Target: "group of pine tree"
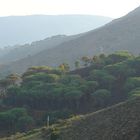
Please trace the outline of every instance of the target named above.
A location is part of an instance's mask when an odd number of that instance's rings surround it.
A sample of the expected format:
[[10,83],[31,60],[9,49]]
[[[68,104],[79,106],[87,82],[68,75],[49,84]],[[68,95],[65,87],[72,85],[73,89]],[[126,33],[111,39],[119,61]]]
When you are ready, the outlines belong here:
[[33,67],[29,68],[23,75],[12,74],[8,76],[4,79],[0,80],[0,135],[4,133],[4,134],[27,131],[36,127],[46,125],[47,121],[47,116],[50,116],[50,124],[57,123],[61,120],[68,118],[75,115],[88,113],[93,112],[106,107],[137,96],[140,96],[140,56],[135,56],[125,51],[117,52],[109,55],[101,54],[97,56],[92,57],[83,57],[75,62],[75,70],[71,71],[69,65],[65,63],[61,64],[58,68],[53,68],[45,66]]

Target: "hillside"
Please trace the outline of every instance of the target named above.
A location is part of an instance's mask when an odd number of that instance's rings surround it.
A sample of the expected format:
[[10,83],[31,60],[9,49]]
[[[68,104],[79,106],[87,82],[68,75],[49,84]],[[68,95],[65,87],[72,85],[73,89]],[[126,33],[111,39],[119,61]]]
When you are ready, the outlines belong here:
[[9,70],[8,71],[21,73],[25,71],[29,66],[40,65],[57,66],[63,62],[67,63],[73,68],[74,61],[75,61],[83,56],[91,56],[95,54],[104,53],[109,53],[120,50],[127,50],[132,53],[138,55],[140,51],[140,25],[139,27],[140,21],[140,7],[135,10],[131,12],[127,15],[119,19],[117,19],[106,25],[100,28],[86,33],[77,38],[67,42],[63,43],[56,47],[45,51],[45,50],[33,56],[16,61],[4,67],[2,67],[1,72]]
[[77,34],[91,30],[101,26],[107,23],[112,20],[111,18],[99,16],[81,15],[55,15],[33,15],[29,16],[14,16],[4,17],[0,17],[0,48],[5,46],[12,45],[30,43],[37,40],[41,40],[47,37],[53,36],[59,34],[63,34],[70,35]]
[[33,42],[30,44],[18,45],[10,47],[7,47],[0,50],[0,64],[5,64],[10,62],[19,60],[20,59],[35,55],[36,54],[44,50],[47,50],[55,47],[62,43],[73,39],[77,37],[78,37],[78,35],[76,36],[72,35],[74,36],[59,35],[55,35],[57,36],[54,36],[47,38],[46,39],[34,42]]
[[140,99],[138,98],[139,99],[132,100],[125,103],[120,104],[107,109],[96,112],[86,116],[80,119],[82,120],[78,121],[75,121],[72,125],[72,126],[67,129],[62,131],[61,138],[59,139],[64,140],[95,140],[139,140],[140,138],[140,134],[139,136],[140,130],[140,109],[139,111],[140,103]]
[[[136,98],[126,102],[110,107],[106,109],[102,110],[83,116],[76,117],[72,119],[66,121],[58,125],[55,125],[50,128],[50,130],[44,128],[36,130],[26,134],[15,136],[13,136],[7,140],[12,140],[13,138],[16,140],[30,140],[31,138],[36,140],[139,140],[140,138],[140,109],[139,111],[140,103],[140,98]],[[2,138],[1,140],[6,140],[6,138]]]

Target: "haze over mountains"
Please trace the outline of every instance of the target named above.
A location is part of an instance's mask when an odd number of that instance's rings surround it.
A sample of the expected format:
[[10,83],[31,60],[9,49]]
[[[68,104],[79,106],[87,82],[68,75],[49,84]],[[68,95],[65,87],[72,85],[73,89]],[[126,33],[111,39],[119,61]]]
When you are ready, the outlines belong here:
[[127,15],[119,19],[114,20],[110,23],[98,29],[76,36],[75,35],[76,38],[62,43],[55,47],[51,49],[43,50],[43,51],[25,58],[16,61],[8,64],[5,66],[1,66],[1,72],[5,72],[7,71],[12,72],[16,72],[20,73],[24,72],[27,68],[31,66],[42,65],[57,66],[62,63],[65,62],[73,66],[75,60],[79,59],[83,56],[92,56],[96,54],[103,53],[109,53],[120,50],[127,50],[134,54],[139,54],[140,50],[140,25],[140,7],[138,7],[138,8],[131,12]]
[[34,15],[32,16],[14,16],[4,17],[0,17],[0,47],[3,47],[9,45],[21,44],[30,43],[33,41],[39,40],[52,36],[59,34],[63,34],[68,35],[76,34],[88,31],[94,29],[103,25],[107,23],[112,20],[111,18],[99,16],[81,15],[67,15],[55,16],[40,15]]
[[37,53],[42,51],[45,50],[54,48],[55,46],[67,41],[68,41],[77,37],[78,37],[78,35],[76,36],[57,35],[55,36],[54,36],[47,38],[46,39],[34,42],[30,43],[32,44],[16,45],[11,47],[5,48],[0,50],[0,63],[4,64],[7,63],[18,60],[24,58],[37,54]]

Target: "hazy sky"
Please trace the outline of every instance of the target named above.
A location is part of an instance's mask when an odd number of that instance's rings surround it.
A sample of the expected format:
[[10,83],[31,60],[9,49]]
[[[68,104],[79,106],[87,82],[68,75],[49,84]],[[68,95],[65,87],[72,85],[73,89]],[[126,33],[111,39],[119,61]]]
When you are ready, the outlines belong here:
[[42,14],[50,14],[48,15],[57,14],[83,14],[98,15],[107,16],[115,18],[125,15],[127,13],[137,7],[140,6],[140,0],[0,0],[0,16],[19,15],[23,15]]

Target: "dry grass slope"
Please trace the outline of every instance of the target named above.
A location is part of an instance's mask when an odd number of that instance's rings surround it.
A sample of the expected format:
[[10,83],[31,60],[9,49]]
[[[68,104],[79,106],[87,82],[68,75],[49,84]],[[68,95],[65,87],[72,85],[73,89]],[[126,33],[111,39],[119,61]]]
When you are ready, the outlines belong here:
[[60,136],[61,138],[61,140],[139,140],[140,138],[140,98],[138,98],[133,100],[132,100],[125,103],[122,103],[104,110],[99,111],[95,113],[88,115],[79,121],[74,122],[72,126],[68,129],[62,132]]

